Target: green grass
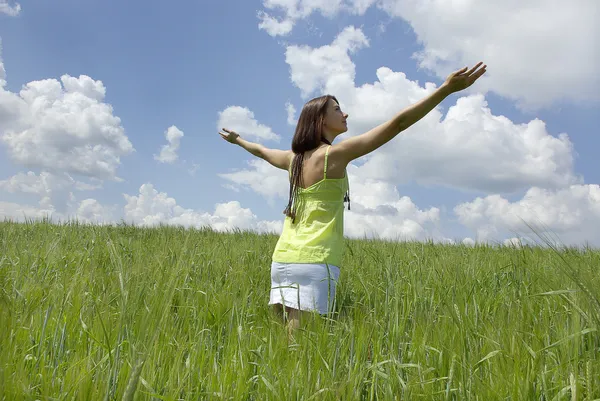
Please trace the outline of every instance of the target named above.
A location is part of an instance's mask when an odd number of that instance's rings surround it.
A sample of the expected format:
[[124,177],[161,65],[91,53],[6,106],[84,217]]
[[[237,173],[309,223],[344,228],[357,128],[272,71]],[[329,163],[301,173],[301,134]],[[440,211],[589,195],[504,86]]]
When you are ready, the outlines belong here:
[[319,319],[295,334],[296,343],[288,344],[286,330],[267,306],[270,284],[270,257],[278,237],[241,232],[226,233],[170,227],[148,228],[121,226],[54,225],[44,222],[20,224],[0,222],[0,390],[2,400],[396,400],[591,400],[600,398],[600,252],[587,249],[516,248],[350,240],[341,272],[334,319]]

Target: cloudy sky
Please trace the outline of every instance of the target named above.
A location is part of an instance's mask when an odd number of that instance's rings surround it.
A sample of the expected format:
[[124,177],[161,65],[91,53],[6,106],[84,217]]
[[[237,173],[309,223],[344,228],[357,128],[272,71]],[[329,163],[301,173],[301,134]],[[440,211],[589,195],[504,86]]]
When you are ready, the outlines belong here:
[[532,236],[530,225],[564,243],[600,245],[600,167],[598,163],[600,98],[600,5],[597,0],[489,0],[258,0],[184,1],[173,5],[155,0],[137,2],[58,0],[52,2],[0,0],[0,217],[20,220],[50,215],[58,222],[73,218],[98,224],[125,221],[143,225],[166,223],[226,230],[234,227],[279,233],[288,192],[287,174],[223,141],[216,131],[223,126],[270,147],[289,149],[296,119],[305,101],[325,93],[335,94],[349,116],[349,131],[337,140],[364,132],[436,89],[451,71],[485,61],[488,72],[469,90],[449,97],[424,119],[375,152],[349,165],[352,211],[345,211],[347,236],[465,242],[508,242]]

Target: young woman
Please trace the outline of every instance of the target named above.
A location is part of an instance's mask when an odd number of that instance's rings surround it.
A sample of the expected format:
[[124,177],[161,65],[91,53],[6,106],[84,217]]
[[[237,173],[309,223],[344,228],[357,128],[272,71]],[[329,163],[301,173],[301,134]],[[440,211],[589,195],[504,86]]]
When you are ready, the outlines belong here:
[[283,231],[272,255],[270,303],[278,314],[288,317],[288,328],[297,328],[307,312],[326,314],[331,311],[344,250],[343,223],[344,202],[350,203],[346,166],[353,160],[372,152],[421,119],[449,95],[470,86],[485,73],[487,67],[480,62],[470,69],[464,68],[450,74],[444,83],[432,94],[398,113],[388,121],[361,135],[352,137],[333,145],[334,138],[347,131],[348,114],[342,111],[336,98],[330,95],[322,96],[308,101],[302,109],[291,145],[291,150],[275,150],[244,140],[235,132],[224,128],[219,134],[227,141],[240,146],[252,154],[265,160],[274,166],[289,171],[290,187],[288,204],[284,211],[285,217]]

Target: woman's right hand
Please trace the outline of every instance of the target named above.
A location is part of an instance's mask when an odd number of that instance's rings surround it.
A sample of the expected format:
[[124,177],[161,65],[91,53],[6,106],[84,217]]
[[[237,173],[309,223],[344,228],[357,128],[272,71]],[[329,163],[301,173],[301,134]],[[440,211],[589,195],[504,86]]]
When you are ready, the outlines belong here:
[[231,143],[236,144],[239,137],[239,134],[238,134],[234,131],[224,128],[223,127],[221,132],[219,132],[219,133],[223,139]]

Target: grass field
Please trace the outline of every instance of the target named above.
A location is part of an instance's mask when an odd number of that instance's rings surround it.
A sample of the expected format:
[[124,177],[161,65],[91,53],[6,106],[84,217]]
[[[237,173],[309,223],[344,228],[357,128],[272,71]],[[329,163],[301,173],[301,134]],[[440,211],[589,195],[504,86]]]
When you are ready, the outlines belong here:
[[318,319],[296,333],[290,344],[283,324],[276,320],[267,304],[270,285],[270,256],[278,237],[239,232],[229,234],[169,227],[147,228],[120,226],[51,225],[45,222],[23,224],[0,222],[0,387],[3,400],[434,400],[600,400],[600,252],[584,249],[515,248],[349,240],[336,298],[336,312],[332,319]]

